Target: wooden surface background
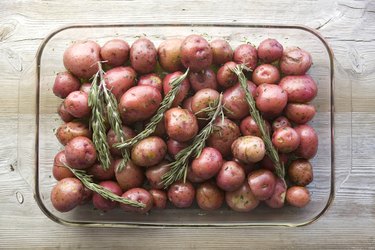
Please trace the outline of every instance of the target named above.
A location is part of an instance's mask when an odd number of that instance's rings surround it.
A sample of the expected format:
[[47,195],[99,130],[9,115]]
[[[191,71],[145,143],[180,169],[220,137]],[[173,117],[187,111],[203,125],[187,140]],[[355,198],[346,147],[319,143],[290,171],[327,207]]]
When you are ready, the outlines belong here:
[[[305,1],[270,0],[256,1],[227,1],[223,3],[216,1],[84,1],[67,0],[63,1],[16,1],[0,0],[0,141],[0,248],[54,248],[87,248],[172,249],[193,248],[238,249],[261,248],[270,249],[297,248],[319,249],[336,248],[341,249],[348,248],[375,249],[375,86],[375,1],[329,1],[325,0]],[[31,63],[42,40],[50,31],[64,25],[76,23],[108,23],[131,22],[141,23],[146,21],[173,22],[216,22],[301,24],[318,29],[328,41],[335,53],[337,102],[336,111],[336,168],[335,172],[336,192],[332,206],[322,218],[310,225],[298,228],[278,228],[214,229],[210,228],[120,229],[78,228],[61,226],[51,221],[41,212],[34,199],[31,185],[33,166],[17,166],[17,146],[17,136],[19,93],[19,80]]]

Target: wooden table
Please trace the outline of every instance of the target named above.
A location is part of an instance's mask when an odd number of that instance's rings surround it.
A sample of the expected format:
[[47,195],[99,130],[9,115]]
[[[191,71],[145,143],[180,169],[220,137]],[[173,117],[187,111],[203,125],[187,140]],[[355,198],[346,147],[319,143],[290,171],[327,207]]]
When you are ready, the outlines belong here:
[[[239,1],[223,3],[216,1],[84,1],[67,0],[63,1],[2,1],[0,6],[0,79],[1,84],[0,111],[0,136],[1,140],[0,151],[0,248],[21,247],[45,248],[49,247],[76,248],[80,247],[97,248],[109,247],[113,248],[148,249],[214,248],[218,249],[239,248],[259,248],[274,249],[307,247],[312,249],[331,248],[375,248],[375,97],[375,1],[329,1],[325,0],[292,2],[287,0]],[[338,102],[335,116],[338,127],[335,132],[337,161],[335,170],[336,196],[332,205],[325,215],[313,224],[297,228],[277,228],[215,229],[209,228],[119,229],[81,228],[61,226],[50,220],[41,212],[34,199],[31,184],[34,177],[32,165],[19,168],[17,164],[17,139],[19,79],[33,60],[37,49],[43,38],[52,30],[66,24],[79,23],[151,22],[155,20],[169,22],[215,22],[303,24],[319,30],[332,46],[336,60],[336,83],[345,97]]]

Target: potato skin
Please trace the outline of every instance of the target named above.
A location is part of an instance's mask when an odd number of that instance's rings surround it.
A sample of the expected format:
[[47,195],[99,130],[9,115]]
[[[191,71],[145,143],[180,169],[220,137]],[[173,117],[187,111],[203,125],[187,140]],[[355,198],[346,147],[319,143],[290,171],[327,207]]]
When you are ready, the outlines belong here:
[[68,95],[64,101],[65,110],[73,116],[77,118],[81,118],[86,117],[90,115],[91,111],[90,107],[88,105],[88,96],[85,92],[79,91],[73,91]]
[[162,161],[162,162],[154,166],[150,167],[146,169],[145,175],[150,185],[153,189],[162,189],[164,186],[162,182],[162,178],[170,169],[169,163],[166,161]]
[[64,166],[67,165],[65,154],[65,152],[64,150],[59,152],[55,155],[54,159],[52,171],[54,178],[59,181],[65,178],[74,177],[75,177],[73,173],[67,168]]
[[[114,209],[117,205],[118,207],[118,202],[107,199],[106,199],[99,194],[98,193],[94,193],[92,199],[94,207],[95,207],[100,210],[104,211],[108,211]],[[113,193],[121,197],[122,191],[120,187],[117,182],[111,181],[103,181],[98,184]]]
[[69,141],[66,145],[65,150],[66,160],[69,166],[76,169],[86,169],[92,166],[95,162],[97,158],[97,154],[93,143],[89,138],[81,136],[78,136]]
[[233,56],[233,50],[227,41],[223,39],[216,39],[210,42],[210,46],[212,51],[213,57],[213,63],[217,65],[220,65],[232,60]]
[[274,191],[270,198],[266,200],[265,201],[265,202],[269,207],[274,208],[279,208],[283,207],[285,203],[286,191],[287,189],[285,181],[279,178],[277,178],[276,181]]
[[83,195],[83,191],[84,187],[82,183],[78,179],[74,178],[64,178],[57,183],[53,188],[51,192],[51,201],[54,208],[60,212],[67,212],[75,208],[81,202]]
[[82,84],[79,89],[80,91],[85,92],[88,96],[91,90],[91,83],[87,82],[86,82]]
[[195,92],[199,91],[199,90],[208,88],[216,90],[218,86],[215,72],[211,69],[209,68],[200,72],[193,72],[189,73],[189,81],[191,85],[191,86]]
[[284,153],[289,153],[297,149],[297,148],[300,144],[300,137],[299,135],[293,128],[289,127],[283,127],[285,128],[280,128],[275,131],[274,132],[272,136],[272,142],[273,144],[279,152]]
[[215,210],[221,207],[224,201],[224,192],[217,187],[214,183],[208,181],[204,183],[200,184],[196,190],[196,200],[199,207],[204,210],[208,211]]
[[195,196],[195,189],[191,183],[187,181],[185,183],[182,181],[178,181],[174,183],[169,187],[167,195],[169,200],[175,207],[180,208],[187,208],[191,206],[194,200]]
[[313,170],[311,165],[309,161],[307,160],[301,159],[297,159],[290,164],[288,168],[288,175],[290,180],[294,183],[299,186],[306,186],[312,182],[313,180]]
[[293,186],[289,188],[288,189],[286,195],[286,200],[290,205],[301,208],[306,206],[310,201],[310,193],[307,188],[298,186]]
[[244,181],[246,177],[245,172],[241,165],[234,161],[228,161],[223,164],[216,177],[216,183],[218,187],[225,191],[233,191],[237,189],[241,186]]
[[167,141],[167,148],[168,154],[174,158],[180,151],[189,146],[189,143],[185,142],[181,142],[174,140],[170,138]]
[[280,86],[272,84],[262,84],[256,88],[256,105],[259,111],[260,111],[268,116],[276,116],[280,114],[283,110],[287,103],[288,99],[287,91],[286,93]]
[[98,67],[97,62],[101,61],[100,54],[100,46],[96,42],[92,41],[77,41],[66,49],[63,55],[63,62],[66,69],[77,77],[82,78],[88,79],[94,75],[98,71]]
[[[145,178],[144,174],[141,168],[133,163],[130,159],[121,172],[115,171],[115,176],[118,183],[122,190],[125,191],[129,190],[129,189],[142,186],[143,183]],[[119,159],[120,160],[116,160],[115,167],[116,170],[118,164],[120,164],[121,160]]]
[[207,89],[202,89],[196,92],[194,96],[193,97],[191,104],[191,108],[196,117],[201,118],[208,118],[208,116],[207,112],[203,112],[204,109],[208,108],[214,104],[219,98],[220,95],[218,91],[212,89],[206,88]]
[[151,86],[155,88],[160,92],[162,92],[163,84],[162,85],[162,80],[158,75],[154,73],[149,73],[151,74],[142,75],[139,79],[137,85],[140,86]]
[[143,214],[147,213],[153,206],[153,198],[151,194],[146,190],[142,188],[133,188],[129,190],[122,194],[122,197],[130,200],[142,203],[146,206],[142,208],[141,208],[121,203],[120,207],[127,212],[133,212]]
[[114,67],[120,66],[127,62],[129,58],[129,52],[130,48],[128,43],[125,41],[121,39],[112,39],[107,42],[102,46],[100,50],[100,54],[101,58],[105,61],[107,65]]
[[96,163],[91,167],[87,169],[87,173],[90,175],[92,175],[93,179],[101,181],[110,180],[114,178],[115,176],[115,162],[116,161],[112,160],[111,164],[107,170],[104,170],[101,164],[100,163]]
[[111,91],[118,101],[126,91],[135,85],[135,80],[137,75],[134,69],[130,67],[116,67],[109,70],[105,73],[104,78],[107,88]]
[[248,183],[252,192],[258,200],[266,200],[270,198],[274,192],[276,182],[276,178],[275,176],[271,171],[263,169],[259,169],[252,172],[248,175]]
[[257,53],[257,49],[250,44],[240,44],[234,51],[233,57],[233,61],[238,64],[243,64],[253,70],[256,68],[258,57]]
[[239,212],[248,212],[252,210],[258,206],[260,202],[256,198],[252,192],[247,182],[245,181],[239,188],[234,191],[228,192],[225,193],[225,199],[228,206],[233,210]]
[[312,120],[316,113],[316,110],[314,106],[310,104],[289,103],[286,107],[285,109],[285,113],[289,120],[290,120],[295,123],[300,124],[304,124]]
[[59,141],[62,145],[66,145],[69,141],[76,137],[81,136],[89,138],[91,138],[91,133],[89,129],[85,123],[79,122],[71,121],[73,122],[68,122],[61,125],[60,126],[56,131],[56,136]]
[[[240,124],[240,128],[242,135],[246,136],[249,135],[253,136],[262,137],[261,132],[259,129],[259,128],[255,121],[251,116],[247,116],[242,120]],[[268,121],[266,120],[264,120],[264,121],[269,132],[270,134],[271,132],[271,127]]]
[[280,68],[282,73],[286,75],[303,75],[308,71],[312,64],[312,58],[310,54],[306,51],[298,47],[290,47],[285,50],[284,50],[282,58],[280,60]]
[[129,89],[121,98],[119,104],[119,108],[120,114],[122,119],[125,124],[129,124],[133,123],[137,121],[143,121],[149,118],[154,115],[158,108],[162,100],[162,97],[159,91],[153,87],[149,86],[136,86]]
[[[172,103],[172,107],[175,107],[179,105],[186,97],[187,96],[190,89],[190,84],[188,80],[188,79],[185,78],[181,83],[174,100]],[[163,89],[164,95],[167,95],[168,93],[171,89],[170,83],[176,78],[182,75],[183,75],[183,73],[179,71],[173,73],[167,74],[163,80]]]
[[303,75],[301,76],[287,76],[281,79],[279,86],[284,89],[283,90],[287,92],[288,96],[288,102],[295,103],[304,103],[312,101],[316,96],[318,91],[317,86],[314,80],[308,75]]
[[180,51],[183,39],[174,38],[176,39],[168,39],[164,41],[159,45],[158,50],[158,56],[159,62],[161,66],[165,71],[169,72],[173,72],[177,71],[182,70],[183,66],[181,62],[181,58]]
[[62,120],[65,122],[69,122],[73,120],[75,118],[65,109],[64,102],[62,102],[59,106],[57,110],[57,112]]
[[201,152],[201,154],[196,158],[192,161],[191,166],[192,170],[197,177],[207,180],[216,175],[219,171],[220,170],[223,163],[223,159],[222,156],[219,151],[214,148],[209,147],[205,147]]
[[79,89],[81,85],[79,79],[78,79],[70,73],[68,72],[61,72],[56,75],[52,91],[58,97],[62,98],[66,98],[71,92],[79,90]]
[[157,63],[157,53],[156,49],[154,45],[149,39],[143,37],[138,39],[132,44],[130,51],[130,61],[132,66],[135,70],[137,72],[141,74],[145,74],[150,73],[154,71]]
[[165,142],[160,137],[154,136],[150,136],[140,141],[133,146],[131,153],[131,158],[134,164],[144,167],[149,167],[157,164],[161,162],[164,158],[166,154],[167,150],[167,146]]
[[263,61],[265,63],[270,63],[274,61],[278,60],[282,57],[283,53],[283,46],[275,39],[268,38],[261,42],[258,47],[258,55],[259,59]]
[[187,172],[187,180],[188,180],[192,183],[201,183],[205,181],[205,179],[197,176],[192,170],[191,165],[191,163],[188,167]]
[[[121,154],[120,150],[115,147],[114,148],[114,144],[118,143],[118,141],[115,133],[112,128],[107,133],[107,143],[108,143],[111,154],[115,156],[121,156]],[[130,139],[137,135],[136,134],[131,128],[123,125],[122,128],[125,138],[126,139]]]
[[180,142],[184,142],[188,141],[196,136],[198,132],[198,123],[196,117],[189,111],[185,109],[177,108],[172,108],[165,112],[164,116],[166,132],[169,137]]
[[156,189],[153,189],[149,190],[149,192],[151,195],[153,199],[153,208],[156,209],[165,209],[167,204],[167,200],[168,200],[166,192],[162,190]]
[[232,86],[238,82],[238,78],[237,75],[231,70],[238,64],[234,63],[236,62],[231,61],[227,62],[222,66],[218,69],[216,77],[217,78],[217,82],[220,86],[224,88],[228,88]]
[[265,154],[265,146],[263,141],[261,138],[254,136],[244,136],[237,138],[233,143],[231,147],[233,156],[242,162],[246,164],[249,163],[254,163],[258,162],[264,158]]
[[286,127],[290,127],[292,126],[289,120],[284,116],[280,116],[276,118],[272,123],[272,130],[276,131],[277,129]]
[[293,128],[295,129],[295,130],[300,137],[300,143],[298,147],[295,152],[296,155],[306,159],[310,159],[314,157],[316,155],[318,148],[318,137],[315,131],[311,126],[307,125],[300,125]]
[[198,35],[188,35],[183,41],[181,45],[180,56],[181,54],[181,61],[185,68],[189,68],[193,72],[198,72],[202,70],[207,69],[212,63],[213,56],[212,51],[208,42],[202,37]]
[[[259,163],[261,168],[269,170],[273,172],[275,171],[275,166],[273,162],[269,157],[270,156],[265,155],[265,156]],[[289,155],[287,154],[279,153],[279,158],[281,162],[285,165],[287,164],[289,159]]]
[[255,68],[254,72],[252,74],[252,81],[258,86],[264,83],[271,84],[276,84],[279,82],[280,78],[280,74],[278,69],[274,66],[270,64],[262,64]]
[[225,157],[231,154],[231,146],[234,141],[240,136],[240,131],[236,123],[226,118],[222,119],[223,118],[217,118],[214,122],[215,129],[211,134],[207,140],[207,145],[216,149],[221,153],[223,157]]

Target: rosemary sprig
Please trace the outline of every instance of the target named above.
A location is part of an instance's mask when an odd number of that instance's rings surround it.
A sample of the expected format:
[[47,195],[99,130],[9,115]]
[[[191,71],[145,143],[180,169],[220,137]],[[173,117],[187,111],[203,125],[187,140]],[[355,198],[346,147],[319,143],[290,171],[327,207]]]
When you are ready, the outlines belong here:
[[190,157],[198,157],[205,145],[205,142],[210,135],[215,129],[214,122],[218,116],[224,117],[223,114],[222,93],[219,98],[214,104],[211,109],[207,113],[210,120],[208,123],[193,140],[192,144],[188,147],[179,152],[176,156],[175,161],[169,164],[170,169],[163,177],[162,181],[165,187],[167,187],[176,181],[181,179],[186,180],[187,171]]
[[266,154],[268,155],[275,165],[275,171],[278,176],[282,179],[284,179],[285,171],[283,163],[280,161],[279,156],[277,151],[274,147],[271,140],[269,132],[266,128],[267,128],[264,120],[259,112],[256,107],[255,101],[247,86],[247,80],[242,70],[251,70],[244,65],[238,65],[231,70],[238,76],[240,84],[243,89],[245,93],[245,98],[249,105],[250,114],[256,123],[261,133],[263,141],[264,141],[266,149]]
[[134,137],[125,141],[126,142],[114,144],[116,145],[114,146],[119,149],[130,147],[136,144],[136,143],[152,134],[155,130],[157,126],[162,119],[164,115],[164,112],[171,107],[172,103],[180,88],[181,83],[187,76],[189,71],[189,67],[184,74],[176,78],[170,83],[171,89],[168,93],[164,98],[159,107],[156,113],[151,119],[150,121],[142,132],[138,134]]
[[145,204],[130,200],[117,195],[111,192],[107,189],[93,182],[91,175],[89,175],[83,170],[79,170],[73,169],[66,165],[64,166],[69,169],[75,176],[77,178],[83,183],[83,185],[94,192],[95,192],[102,196],[103,198],[129,205],[136,207],[141,207],[141,208],[145,207]]

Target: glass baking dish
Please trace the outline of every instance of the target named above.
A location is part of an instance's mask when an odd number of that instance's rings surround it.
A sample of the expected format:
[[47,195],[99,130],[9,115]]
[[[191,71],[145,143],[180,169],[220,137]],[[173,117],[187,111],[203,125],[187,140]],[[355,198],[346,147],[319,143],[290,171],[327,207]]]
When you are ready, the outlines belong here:
[[[299,26],[231,24],[116,24],[114,25],[76,25],[60,28],[49,35],[42,43],[37,53],[35,64],[25,72],[20,85],[19,122],[19,164],[24,166],[32,164],[35,168],[35,198],[42,211],[51,219],[61,224],[70,225],[107,227],[158,226],[207,226],[228,227],[251,226],[299,226],[308,224],[314,221],[324,214],[332,201],[334,194],[334,153],[333,132],[334,124],[333,120],[334,102],[333,76],[334,70],[332,51],[323,38],[315,31],[307,27]],[[248,213],[241,213],[235,212],[224,206],[218,210],[210,212],[201,210],[195,207],[188,209],[177,209],[153,210],[147,215],[128,213],[118,209],[105,213],[94,209],[92,205],[81,206],[68,213],[61,213],[55,210],[50,201],[50,191],[56,182],[52,176],[53,157],[62,147],[54,135],[54,131],[62,122],[57,115],[56,110],[61,100],[53,95],[52,88],[56,73],[65,70],[62,61],[63,52],[74,40],[92,39],[102,45],[111,38],[122,38],[130,44],[140,36],[147,36],[157,46],[165,39],[175,37],[182,37],[190,34],[201,34],[209,40],[219,37],[227,39],[233,48],[247,41],[257,45],[263,40],[269,37],[275,38],[283,44],[284,48],[290,46],[298,46],[304,48],[312,54],[314,64],[308,73],[317,81],[319,89],[317,97],[313,102],[317,109],[317,114],[311,123],[318,133],[319,139],[319,148],[317,156],[312,160],[314,171],[314,180],[309,186],[312,196],[312,201],[307,207],[300,209],[287,206],[281,209],[271,209],[263,205]]]

